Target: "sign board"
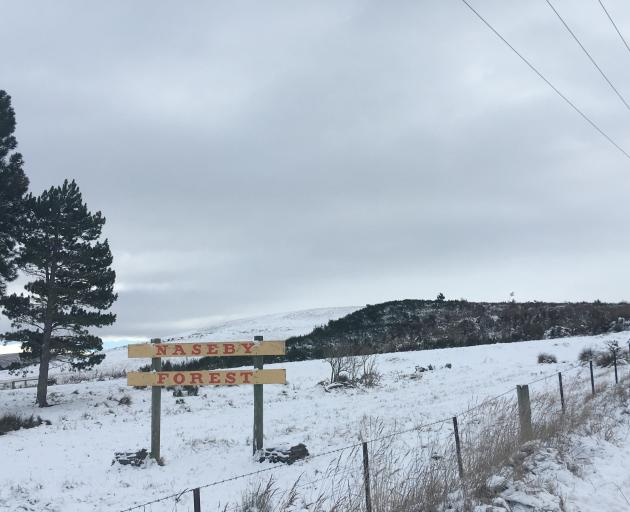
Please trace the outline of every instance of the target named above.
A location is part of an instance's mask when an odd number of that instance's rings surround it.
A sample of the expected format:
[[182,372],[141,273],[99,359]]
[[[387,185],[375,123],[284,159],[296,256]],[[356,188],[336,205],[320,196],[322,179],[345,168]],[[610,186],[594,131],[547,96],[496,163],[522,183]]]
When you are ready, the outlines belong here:
[[242,341],[232,342],[209,342],[187,343],[151,343],[128,345],[128,358],[190,357],[212,357],[235,356],[258,356],[285,355],[285,341],[248,342]]
[[[264,356],[285,355],[285,341],[263,341],[263,336],[255,336],[253,342],[245,341],[198,342],[178,343],[162,343],[159,338],[152,339],[150,343],[128,345],[128,358],[151,358],[151,372],[127,372],[127,385],[140,387],[151,386],[151,457],[160,461],[161,387],[181,385],[186,386],[222,385],[230,386],[237,385],[253,385],[254,395],[254,420],[253,453],[263,449],[263,384],[286,384],[286,369],[263,369]],[[214,371],[207,370],[187,371],[162,371],[162,357],[223,357],[225,356],[251,356],[254,369],[237,369]]]
[[286,384],[286,371],[282,369],[256,370],[235,369],[223,371],[168,371],[146,372],[127,372],[127,383],[131,386],[163,386],[188,385],[192,386],[209,385],[233,385],[250,384],[254,385],[267,384]]

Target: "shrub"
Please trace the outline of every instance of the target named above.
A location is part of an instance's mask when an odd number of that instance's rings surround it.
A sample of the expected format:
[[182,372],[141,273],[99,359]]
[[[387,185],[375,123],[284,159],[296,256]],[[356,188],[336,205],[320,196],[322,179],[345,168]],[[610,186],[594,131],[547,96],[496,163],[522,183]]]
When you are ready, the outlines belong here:
[[0,436],[12,431],[20,430],[22,428],[33,428],[43,424],[50,425],[51,421],[45,420],[38,416],[22,417],[15,414],[6,414],[0,417]]
[[595,354],[594,361],[597,366],[604,367],[610,367],[614,365],[615,355],[611,352],[608,351],[604,352],[599,352]]
[[367,387],[373,387],[379,385],[381,381],[382,376],[377,370],[372,370],[371,372],[365,373],[361,376],[359,380],[361,384]]
[[132,401],[130,396],[128,395],[124,395],[118,400],[118,404],[120,405],[124,405],[128,406],[131,405]]
[[587,347],[583,349],[582,349],[578,356],[578,360],[583,363],[587,363],[592,360],[595,359],[596,354],[595,350],[591,347]]
[[543,353],[538,354],[537,360],[539,364],[546,364],[557,363],[557,359],[555,355],[543,352]]

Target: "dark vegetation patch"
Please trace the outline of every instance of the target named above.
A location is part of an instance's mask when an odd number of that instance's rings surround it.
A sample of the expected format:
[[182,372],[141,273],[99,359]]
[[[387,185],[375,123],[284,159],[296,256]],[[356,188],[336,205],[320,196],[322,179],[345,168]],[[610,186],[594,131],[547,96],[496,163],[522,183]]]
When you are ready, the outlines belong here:
[[547,353],[540,353],[537,358],[537,362],[540,364],[548,364],[557,363],[557,359],[555,355]]
[[5,414],[0,417],[0,435],[3,435],[9,432],[19,430],[23,428],[27,429],[39,426],[43,424],[50,425],[51,421],[45,420],[38,416],[23,417],[15,414]]
[[394,352],[543,339],[582,335],[592,335],[625,330],[630,327],[630,304],[620,303],[584,302],[580,303],[508,302],[498,303],[470,302],[463,300],[403,300],[371,305],[313,330],[310,334],[288,339],[287,360],[301,360],[325,357],[331,349],[359,347],[373,353]]

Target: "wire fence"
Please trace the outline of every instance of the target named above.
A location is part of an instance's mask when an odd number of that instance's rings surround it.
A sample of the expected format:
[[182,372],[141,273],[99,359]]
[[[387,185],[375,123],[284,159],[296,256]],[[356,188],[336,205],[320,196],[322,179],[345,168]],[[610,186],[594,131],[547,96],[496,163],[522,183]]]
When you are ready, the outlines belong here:
[[[523,432],[523,407],[514,386],[499,394],[486,398],[456,415],[390,432],[378,421],[368,425],[361,441],[332,448],[324,452],[312,454],[292,465],[278,464],[211,482],[126,508],[119,512],[200,511],[201,491],[236,481],[243,481],[243,491],[239,499],[217,507],[224,512],[281,509],[279,505],[271,506],[271,501],[296,500],[298,496],[315,511],[335,509],[352,511],[428,509],[456,496],[462,499],[461,490],[483,486],[489,469],[501,467],[529,439],[545,439],[575,427],[584,413],[585,397],[593,397],[620,382],[630,380],[630,365],[615,362],[614,367],[596,368],[591,364],[578,363],[560,372],[554,371],[517,387],[528,389],[527,404],[531,433]],[[273,479],[288,472],[295,482],[286,489],[275,488]],[[326,459],[325,469],[309,475],[307,471],[310,461]],[[399,501],[392,506],[393,498]]]

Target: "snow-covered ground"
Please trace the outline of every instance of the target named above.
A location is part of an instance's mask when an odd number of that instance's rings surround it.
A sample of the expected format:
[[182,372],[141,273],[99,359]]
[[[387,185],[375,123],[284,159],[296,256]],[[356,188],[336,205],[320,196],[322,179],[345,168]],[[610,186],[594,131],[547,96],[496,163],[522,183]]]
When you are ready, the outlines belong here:
[[[52,425],[14,432],[0,438],[0,510],[95,511],[120,510],[157,498],[273,465],[251,460],[253,393],[252,387],[207,387],[178,403],[172,392],[162,392],[162,453],[166,464],[162,467],[152,463],[138,469],[111,463],[115,452],[148,448],[150,439],[150,390],[128,388],[124,379],[118,379],[51,386],[50,401],[56,405],[42,410],[34,406],[34,388],[0,391],[0,411],[36,415],[51,421]],[[386,429],[405,429],[455,415],[474,403],[550,374],[552,378],[533,384],[533,390],[557,387],[555,372],[575,366],[578,353],[586,346],[599,346],[614,338],[626,347],[627,332],[593,337],[582,337],[377,355],[382,381],[378,387],[326,391],[318,383],[329,377],[329,367],[323,360],[269,365],[287,369],[287,385],[265,385],[265,446],[305,444],[313,456],[357,442],[368,418],[378,418]],[[301,475],[303,483],[317,479],[338,453],[297,463],[260,476],[265,479],[272,473],[279,486],[289,486]],[[220,503],[237,501],[247,486],[259,480],[255,477],[233,480],[201,491],[204,510],[212,510]],[[105,363],[109,369],[128,367],[124,348],[109,352]],[[558,364],[537,364],[537,355],[544,350],[558,357]],[[432,364],[436,370],[423,373],[421,379],[409,378],[417,367]],[[175,510],[172,500],[145,510]],[[192,510],[191,501],[186,495],[176,510]],[[131,397],[131,405],[117,404],[123,395]],[[626,478],[623,483],[626,496],[630,496],[630,481]],[[252,332],[238,333],[250,338]],[[0,371],[0,379],[8,377]]]
[[[630,414],[626,389],[626,396],[608,393],[597,396],[592,403],[596,413],[592,415],[577,429],[567,436],[547,442],[525,443],[514,456],[514,468],[505,467],[500,473],[489,478],[490,486],[499,496],[493,499],[493,503],[502,507],[491,511],[530,512],[534,511],[549,512],[620,512],[630,510],[630,441]],[[480,506],[474,512],[486,512],[488,508]],[[627,388],[628,379],[621,384]]]

